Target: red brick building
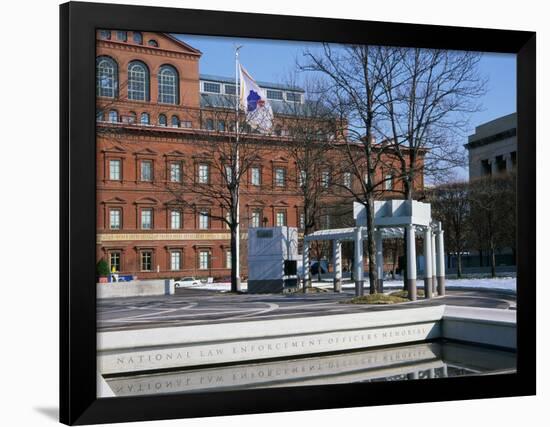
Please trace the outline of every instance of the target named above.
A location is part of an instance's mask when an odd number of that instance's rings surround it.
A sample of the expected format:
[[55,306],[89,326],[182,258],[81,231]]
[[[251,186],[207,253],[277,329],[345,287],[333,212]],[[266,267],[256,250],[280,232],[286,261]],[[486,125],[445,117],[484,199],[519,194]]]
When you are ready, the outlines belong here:
[[[225,223],[218,218],[226,215],[214,200],[190,194],[195,209],[181,206],[168,186],[192,176],[195,181],[207,183],[216,180],[217,173],[203,147],[212,134],[224,136],[234,134],[230,119],[221,119],[212,112],[218,108],[227,112],[228,103],[235,102],[235,82],[231,79],[199,74],[200,51],[167,34],[117,31],[98,31],[96,58],[97,120],[97,258],[106,260],[111,268],[123,274],[132,274],[140,278],[196,276],[226,277],[230,275],[230,235]],[[248,226],[288,225],[302,228],[302,199],[298,191],[299,172],[284,146],[288,141],[283,121],[277,122],[276,130],[272,136],[257,136],[257,160],[247,172],[246,181],[241,184],[241,233],[245,238]],[[299,88],[277,84],[258,82],[266,90],[276,115],[283,112],[283,104],[299,105],[304,103],[305,93]],[[335,190],[324,195],[327,204],[351,203],[342,192]],[[246,251],[242,251],[242,272],[246,274]],[[420,176],[418,187],[423,184]]]

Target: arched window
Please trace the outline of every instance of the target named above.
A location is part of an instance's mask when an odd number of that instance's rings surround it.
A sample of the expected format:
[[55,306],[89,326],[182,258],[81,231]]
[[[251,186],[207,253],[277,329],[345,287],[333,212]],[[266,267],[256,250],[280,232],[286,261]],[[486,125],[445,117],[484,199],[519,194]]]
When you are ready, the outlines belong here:
[[100,96],[113,98],[117,96],[118,82],[118,67],[116,62],[112,58],[105,56],[101,56],[96,59],[96,95]]
[[148,125],[150,122],[150,118],[149,114],[144,112],[144,113],[141,114],[140,119],[140,123],[143,125]]
[[178,74],[175,68],[169,65],[164,65],[160,67],[158,75],[158,90],[159,96],[158,100],[160,103],[171,104],[176,104],[179,102],[178,97],[179,89]]
[[165,114],[160,114],[158,118],[158,122],[159,126],[167,126],[167,118]]
[[177,115],[173,115],[171,118],[171,126],[174,127],[179,127],[180,125],[180,121],[178,116]]
[[133,32],[133,39],[134,43],[141,44],[143,43],[143,37],[141,32]]
[[152,39],[148,41],[148,45],[152,47],[157,47],[159,46],[157,41],[153,39]]
[[149,71],[146,65],[139,61],[131,61],[128,66],[128,100],[149,101]]
[[118,122],[118,112],[115,110],[110,110],[109,113],[109,122],[114,123]]
[[129,117],[128,122],[131,124],[135,124],[137,120],[137,116],[135,112],[131,111],[130,110],[128,117]]

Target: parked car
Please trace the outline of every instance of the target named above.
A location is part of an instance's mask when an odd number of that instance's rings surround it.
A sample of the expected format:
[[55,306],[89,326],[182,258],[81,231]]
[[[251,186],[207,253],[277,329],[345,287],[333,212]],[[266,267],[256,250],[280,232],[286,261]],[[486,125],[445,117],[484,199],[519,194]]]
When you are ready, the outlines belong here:
[[187,276],[189,277],[184,277],[178,280],[175,280],[175,288],[184,287],[194,286],[201,285],[201,281],[191,276]]

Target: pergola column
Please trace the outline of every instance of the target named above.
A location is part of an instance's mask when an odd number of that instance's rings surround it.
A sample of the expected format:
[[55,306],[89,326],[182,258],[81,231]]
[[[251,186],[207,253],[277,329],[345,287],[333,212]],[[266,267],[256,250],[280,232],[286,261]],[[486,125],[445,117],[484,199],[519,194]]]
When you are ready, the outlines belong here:
[[362,227],[356,227],[355,231],[354,242],[354,269],[355,291],[355,295],[359,296],[363,295],[363,246],[362,231]]
[[333,280],[334,292],[341,292],[342,280],[342,267],[341,244],[341,240],[333,240],[333,258],[334,278]]
[[436,233],[436,269],[438,292],[440,296],[445,296],[445,262],[444,239],[444,232],[441,227],[441,223],[439,221],[438,226]]
[[303,258],[302,262],[303,268],[303,291],[306,292],[306,288],[311,287],[310,267],[309,246],[309,242],[304,237],[303,248]]
[[433,274],[432,269],[432,259],[433,255],[432,246],[432,235],[431,228],[428,226],[424,232],[424,286],[425,298],[432,298],[433,296],[432,278]]
[[436,268],[437,270],[436,263],[436,236],[434,232],[432,232],[431,235],[432,244],[431,247],[432,251],[431,252],[432,274],[432,293],[436,293],[437,289],[436,288],[437,283]]
[[382,230],[378,229],[375,233],[376,255],[377,277],[377,288],[378,292],[383,292],[384,265],[383,246],[383,237]]
[[416,256],[415,233],[415,227],[412,225],[405,225],[406,233],[407,261],[407,286],[409,294],[410,299],[414,301],[417,299],[416,276],[417,278],[416,263]]

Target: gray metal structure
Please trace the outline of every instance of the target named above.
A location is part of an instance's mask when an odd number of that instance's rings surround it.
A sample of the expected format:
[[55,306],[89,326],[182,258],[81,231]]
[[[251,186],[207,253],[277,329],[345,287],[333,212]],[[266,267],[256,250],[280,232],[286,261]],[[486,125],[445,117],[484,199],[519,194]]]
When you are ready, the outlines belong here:
[[[249,228],[248,233],[248,293],[278,293],[298,286],[296,271],[296,265],[298,258],[298,235],[297,228],[283,226],[279,227],[271,227]],[[294,269],[288,270],[288,265],[294,265]]]

